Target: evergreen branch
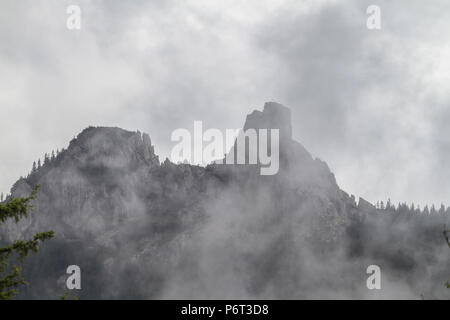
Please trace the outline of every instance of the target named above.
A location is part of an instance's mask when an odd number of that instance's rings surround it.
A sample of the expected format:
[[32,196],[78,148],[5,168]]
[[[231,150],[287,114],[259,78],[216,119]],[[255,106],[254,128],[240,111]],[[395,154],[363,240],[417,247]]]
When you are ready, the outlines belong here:
[[0,204],[0,224],[5,222],[7,219],[14,218],[16,223],[23,218],[29,216],[29,212],[32,208],[29,201],[36,199],[38,190],[39,190],[39,185],[36,185],[35,189],[34,189],[29,197],[23,198],[16,198],[8,200],[5,204]]

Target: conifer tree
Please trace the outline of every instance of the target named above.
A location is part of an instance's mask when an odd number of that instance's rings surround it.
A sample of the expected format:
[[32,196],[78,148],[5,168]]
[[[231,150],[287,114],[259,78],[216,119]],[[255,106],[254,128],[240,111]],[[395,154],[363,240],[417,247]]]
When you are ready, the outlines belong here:
[[[444,236],[447,243],[450,248],[450,229],[447,229],[443,231]],[[445,285],[446,285],[446,287],[450,289],[450,280],[448,281],[447,281]]]
[[434,204],[431,205],[430,214],[433,215],[437,213],[437,212]]
[[[17,289],[22,285],[28,285],[23,274],[23,266],[25,259],[31,252],[38,253],[40,243],[54,237],[54,231],[49,231],[36,234],[31,240],[17,240],[5,247],[0,247],[0,300],[4,300],[13,299],[18,293]],[[30,202],[36,198],[39,186],[36,187],[29,197],[23,198],[9,198],[6,203],[0,204],[0,224],[4,224],[7,219],[14,219],[16,223],[22,219],[28,217],[32,208]]]
[[386,210],[387,210],[391,209],[392,205],[391,203],[391,199],[389,197],[386,204]]
[[44,165],[49,163],[50,159],[48,154],[46,153],[45,152],[44,159]]

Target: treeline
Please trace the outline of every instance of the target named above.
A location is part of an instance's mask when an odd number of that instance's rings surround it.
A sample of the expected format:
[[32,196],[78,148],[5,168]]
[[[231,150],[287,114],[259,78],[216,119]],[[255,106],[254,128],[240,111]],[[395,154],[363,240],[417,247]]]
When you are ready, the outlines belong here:
[[[38,184],[39,178],[44,175],[47,171],[53,167],[57,166],[59,159],[66,149],[62,148],[61,152],[58,148],[55,152],[53,149],[51,153],[45,153],[42,162],[40,158],[36,161],[34,161],[32,165],[31,170],[25,177],[21,176],[16,183],[24,179],[28,181],[30,185],[34,185]],[[2,191],[0,194],[0,203],[7,200],[12,196],[9,194],[4,194]]]
[[415,215],[446,215],[450,216],[450,207],[447,207],[442,203],[438,209],[434,204],[430,206],[426,205],[421,209],[419,205],[412,203],[409,205],[405,202],[396,204],[392,204],[390,199],[388,199],[385,204],[384,201],[378,201],[375,205],[376,209],[383,211],[394,213],[402,214]]
[[40,158],[36,161],[33,162],[32,166],[31,171],[28,175],[27,178],[29,178],[39,170],[42,168],[54,163],[62,152],[64,152],[63,148],[60,152],[58,148],[55,153],[54,149],[49,155],[49,153],[45,153],[44,158],[42,163]]

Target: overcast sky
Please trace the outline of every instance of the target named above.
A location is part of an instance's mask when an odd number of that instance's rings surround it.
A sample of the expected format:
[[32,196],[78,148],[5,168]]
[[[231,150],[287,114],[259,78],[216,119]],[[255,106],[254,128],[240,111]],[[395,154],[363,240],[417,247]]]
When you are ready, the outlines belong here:
[[[29,172],[32,162],[53,149],[66,147],[71,139],[89,125],[107,125],[148,132],[162,160],[170,154],[170,133],[178,127],[192,129],[194,120],[203,120],[204,126],[222,129],[242,127],[247,113],[263,106],[264,101],[276,101],[292,108],[294,137],[314,155],[326,161],[336,176],[339,186],[348,192],[375,202],[387,199],[419,203],[450,204],[450,4],[448,0],[436,1],[317,1],[281,0],[211,1],[121,1],[1,0],[0,8],[0,191],[7,192],[18,177]],[[72,3],[81,7],[81,30],[68,30],[66,7]],[[371,3],[381,7],[381,30],[368,30],[366,9]]]

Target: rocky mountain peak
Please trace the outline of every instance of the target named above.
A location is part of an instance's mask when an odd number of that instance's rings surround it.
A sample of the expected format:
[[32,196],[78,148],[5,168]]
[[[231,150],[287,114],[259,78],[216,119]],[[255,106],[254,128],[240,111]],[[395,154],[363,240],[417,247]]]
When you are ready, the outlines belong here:
[[[252,166],[227,165],[195,166],[188,164],[175,164],[167,160],[160,165],[148,134],[109,127],[89,127],[72,140],[68,148],[44,164],[26,178],[18,181],[12,189],[12,196],[28,196],[35,184],[41,185],[31,218],[0,227],[0,241],[27,238],[42,230],[53,230],[57,233],[48,250],[40,252],[40,258],[25,266],[32,284],[31,290],[22,292],[22,298],[55,298],[61,291],[57,280],[70,264],[78,263],[89,279],[82,291],[82,299],[112,298],[141,299],[175,298],[225,298],[237,293],[244,298],[318,298],[341,297],[344,289],[350,297],[360,298],[361,294],[355,288],[366,283],[365,272],[368,263],[380,263],[387,274],[406,274],[405,288],[411,287],[411,292],[421,294],[432,267],[437,280],[433,287],[424,288],[431,294],[443,293],[448,274],[442,254],[447,245],[442,239],[442,226],[449,223],[444,215],[431,215],[403,220],[413,215],[406,209],[379,210],[363,199],[356,204],[355,199],[340,189],[326,163],[312,157],[300,143],[292,139],[291,114],[289,109],[277,103],[267,102],[262,111],[255,111],[247,116],[244,129],[280,129],[280,169],[278,174],[263,176]],[[325,289],[312,291],[319,283],[331,284]],[[420,279],[412,287],[409,279]],[[403,295],[410,297],[409,288]]]
[[266,102],[264,105],[263,111],[254,110],[251,114],[247,115],[246,120],[244,127],[244,131],[250,128],[259,129],[279,129],[280,133],[280,140],[292,140],[291,110],[281,104],[274,102]]
[[70,156],[80,160],[95,161],[103,160],[108,161],[114,160],[120,164],[126,165],[126,162],[143,162],[146,164],[159,164],[159,160],[157,155],[155,155],[154,148],[151,143],[151,140],[148,134],[138,131],[134,132],[125,130],[117,127],[89,127],[81,132],[76,138],[72,140],[68,148],[66,157]]

